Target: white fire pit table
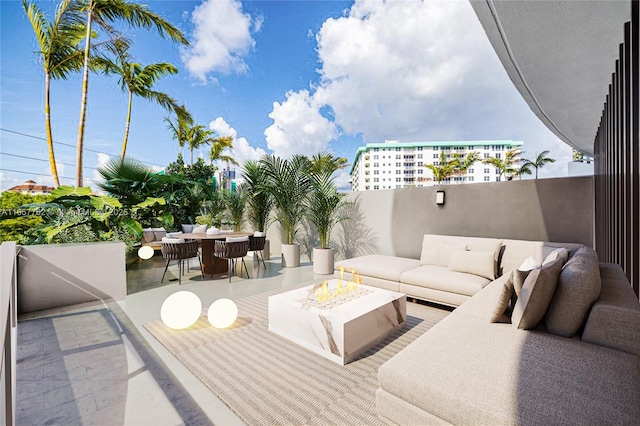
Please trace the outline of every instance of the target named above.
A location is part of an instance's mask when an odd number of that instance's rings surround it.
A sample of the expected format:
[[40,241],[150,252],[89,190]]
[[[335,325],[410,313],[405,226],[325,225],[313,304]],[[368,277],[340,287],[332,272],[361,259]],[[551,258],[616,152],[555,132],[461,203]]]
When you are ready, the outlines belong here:
[[[319,284],[297,289],[269,297],[269,330],[322,356],[341,365],[345,365],[384,339],[394,331],[404,327],[406,323],[406,294],[361,285],[352,293],[344,294],[319,304],[314,293]],[[338,279],[328,281],[330,294],[333,294],[338,286]],[[343,281],[342,287],[347,290],[347,282]]]

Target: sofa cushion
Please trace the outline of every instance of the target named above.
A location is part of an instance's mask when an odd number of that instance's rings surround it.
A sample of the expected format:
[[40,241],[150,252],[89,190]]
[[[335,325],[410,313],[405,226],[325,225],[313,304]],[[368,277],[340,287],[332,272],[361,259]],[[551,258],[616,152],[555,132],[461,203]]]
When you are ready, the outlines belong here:
[[335,270],[339,270],[341,266],[347,271],[356,270],[362,276],[369,276],[399,282],[401,273],[419,266],[419,261],[415,259],[404,258],[385,255],[367,255],[335,262]]
[[400,283],[408,284],[435,289],[468,296],[472,296],[486,286],[491,281],[485,278],[475,275],[448,270],[448,268],[435,265],[424,265],[406,271],[400,274]]
[[553,296],[562,266],[561,258],[540,268],[534,269],[528,276],[524,283],[521,291],[513,310],[512,317],[512,324],[515,328],[522,329],[529,329],[533,328],[541,321],[545,314]]
[[583,247],[574,254],[561,271],[556,289],[545,317],[545,324],[548,332],[568,337],[577,333],[584,324],[591,307],[598,297],[601,289],[600,269],[596,252],[592,249]]
[[640,357],[640,304],[626,276],[619,265],[600,263],[600,273],[602,278],[600,295],[591,309],[582,336],[583,341],[634,354]]
[[471,251],[452,249],[450,253],[448,268],[453,271],[462,272],[480,276],[491,280],[495,279],[495,253],[488,251]]
[[151,228],[153,232],[155,241],[161,241],[163,237],[165,237],[167,233],[164,227],[160,227],[158,228]]
[[[491,238],[472,237],[450,236],[428,234],[424,234],[420,262],[421,265],[438,265],[439,245],[444,244],[451,246],[458,247],[465,245],[467,250],[474,251],[496,251],[496,259],[502,245],[502,240]],[[448,262],[439,264],[442,266],[448,266]]]
[[490,291],[492,292],[491,303],[488,304],[488,313],[487,318],[490,323],[503,322],[505,323],[510,322],[510,315],[505,314],[507,310],[513,292],[512,271],[510,271],[495,280],[502,285],[492,285]]
[[448,244],[442,243],[438,245],[438,252],[437,265],[439,266],[448,267],[450,260],[450,255],[452,250],[466,251],[467,247],[466,243],[456,243]]
[[143,228],[143,236],[142,241],[145,243],[149,243],[153,241],[155,241],[155,236],[152,228]]

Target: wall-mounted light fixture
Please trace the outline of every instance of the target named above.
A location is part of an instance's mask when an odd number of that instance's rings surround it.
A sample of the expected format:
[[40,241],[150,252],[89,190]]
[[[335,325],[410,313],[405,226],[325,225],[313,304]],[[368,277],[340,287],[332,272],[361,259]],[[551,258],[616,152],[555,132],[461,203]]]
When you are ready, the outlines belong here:
[[444,205],[445,203],[445,191],[443,190],[438,190],[436,193],[436,204],[439,205]]

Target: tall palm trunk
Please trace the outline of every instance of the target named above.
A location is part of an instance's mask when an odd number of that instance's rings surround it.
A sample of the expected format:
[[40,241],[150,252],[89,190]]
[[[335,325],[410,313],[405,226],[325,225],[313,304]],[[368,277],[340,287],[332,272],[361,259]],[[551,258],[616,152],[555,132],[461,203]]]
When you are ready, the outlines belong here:
[[84,55],[84,65],[82,89],[81,107],[78,128],[77,150],[76,157],[76,187],[83,187],[83,149],[84,135],[86,116],[88,90],[89,68],[89,63],[90,43],[92,31],[92,8],[93,4],[91,4],[87,13],[87,18],[86,33]]
[[50,108],[50,74],[45,72],[45,121],[47,141],[49,159],[51,170],[52,176],[56,187],[60,185],[54,151],[52,133],[51,125]]
[[128,101],[128,106],[126,122],[125,130],[122,147],[121,158],[124,160],[126,151],[130,126],[132,106],[132,98],[133,94],[131,90],[129,90]]

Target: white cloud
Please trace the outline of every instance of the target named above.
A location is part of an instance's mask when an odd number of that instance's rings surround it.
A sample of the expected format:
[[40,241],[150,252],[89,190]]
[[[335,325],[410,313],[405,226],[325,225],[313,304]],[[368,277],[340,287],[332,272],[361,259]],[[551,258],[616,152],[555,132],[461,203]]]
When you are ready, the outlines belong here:
[[295,92],[291,91],[286,94],[286,99],[283,103],[274,102],[272,111],[268,116],[275,122],[264,131],[268,148],[274,151],[276,155],[287,158],[295,154],[311,155],[327,149],[329,142],[338,135],[335,125],[320,113],[321,105],[311,96],[307,90],[302,90]]
[[7,176],[6,173],[0,171],[0,192],[20,184],[24,182],[17,178]]
[[247,66],[243,59],[251,50],[256,45],[251,33],[259,31],[262,24],[262,17],[253,18],[248,14],[243,12],[241,2],[234,0],[206,0],[195,8],[191,15],[191,19],[194,26],[191,45],[181,51],[181,59],[190,73],[204,83],[210,80],[216,81],[210,74],[215,72],[228,73],[241,73],[247,71]]
[[229,150],[225,153],[231,156],[239,163],[241,168],[244,162],[248,160],[258,160],[266,154],[266,151],[261,148],[251,146],[246,137],[237,137],[237,131],[226,122],[223,117],[217,117],[216,119],[209,123],[209,128],[216,131],[219,136],[229,136],[233,138],[233,149]]
[[107,154],[103,153],[96,153],[96,160],[97,162],[95,171],[93,169],[90,185],[94,191],[102,193],[96,184],[104,182],[104,180],[99,173],[97,169],[106,166],[109,161],[111,157]]
[[[541,124],[528,107],[509,79],[468,2],[446,1],[375,1],[357,0],[343,17],[327,19],[316,36],[320,79],[314,91],[289,92],[283,104],[276,103],[270,116],[275,122],[265,132],[269,148],[288,155],[292,152],[312,153],[326,148],[329,141],[340,132],[352,135],[361,134],[365,142],[379,142],[389,139],[405,141],[509,139],[525,141],[524,149],[532,158],[535,153],[547,149],[557,162],[542,169],[541,176],[566,174],[566,162],[570,157],[570,149]],[[332,131],[320,134],[304,147],[300,146],[304,127],[315,122],[314,117]],[[331,111],[331,123],[317,112],[324,107]]]

